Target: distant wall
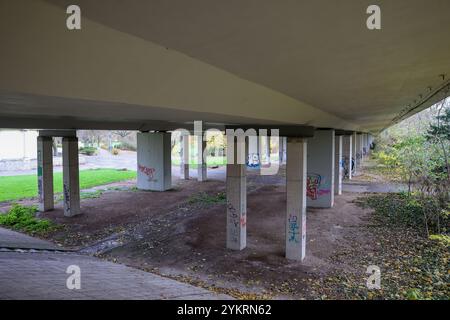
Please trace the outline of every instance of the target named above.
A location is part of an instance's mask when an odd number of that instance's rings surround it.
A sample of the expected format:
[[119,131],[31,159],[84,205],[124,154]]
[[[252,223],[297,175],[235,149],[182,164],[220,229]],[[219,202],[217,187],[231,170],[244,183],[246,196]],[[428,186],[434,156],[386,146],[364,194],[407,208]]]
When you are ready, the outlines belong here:
[[38,131],[28,130],[0,130],[0,160],[17,160],[32,159],[36,159],[37,153],[37,141]]

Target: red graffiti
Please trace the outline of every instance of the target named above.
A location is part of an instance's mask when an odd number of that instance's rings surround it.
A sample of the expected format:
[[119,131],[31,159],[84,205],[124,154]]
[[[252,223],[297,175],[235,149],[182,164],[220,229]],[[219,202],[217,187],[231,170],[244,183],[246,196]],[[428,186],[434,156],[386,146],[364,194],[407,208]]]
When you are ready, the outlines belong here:
[[245,227],[246,225],[246,216],[242,216],[240,219],[240,223],[241,227]]
[[307,195],[310,199],[315,200],[318,198],[319,194],[319,188],[321,180],[321,176],[317,174],[311,174],[307,176],[306,191]]
[[148,181],[153,180],[154,174],[156,170],[154,169],[156,168],[151,168],[138,164],[138,170],[144,174],[148,176]]

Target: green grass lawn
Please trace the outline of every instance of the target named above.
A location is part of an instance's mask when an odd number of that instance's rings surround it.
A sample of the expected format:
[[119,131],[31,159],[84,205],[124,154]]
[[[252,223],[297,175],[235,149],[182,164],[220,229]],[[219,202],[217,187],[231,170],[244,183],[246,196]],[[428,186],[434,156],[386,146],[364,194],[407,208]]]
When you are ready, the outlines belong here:
[[[27,198],[36,197],[38,192],[37,189],[37,175],[18,175],[16,176],[4,176],[0,177],[0,202],[3,201],[17,200]],[[125,171],[113,169],[92,169],[90,170],[84,170],[80,171],[80,189],[85,189],[100,185],[132,179],[136,177],[136,171]],[[62,180],[62,172],[56,172],[54,175],[54,192],[58,193],[63,191]]]

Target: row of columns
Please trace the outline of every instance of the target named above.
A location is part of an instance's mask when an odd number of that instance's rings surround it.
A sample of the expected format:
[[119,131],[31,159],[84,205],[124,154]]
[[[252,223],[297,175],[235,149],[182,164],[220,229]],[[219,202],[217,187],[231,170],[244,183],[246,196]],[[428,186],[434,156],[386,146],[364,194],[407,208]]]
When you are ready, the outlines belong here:
[[[77,137],[63,137],[62,141],[63,171],[63,191],[64,215],[68,217],[80,214],[80,201],[79,178],[78,143]],[[39,206],[39,210],[43,212],[55,209],[54,208],[53,170],[52,136],[38,136],[37,141],[37,170],[38,184]]]
[[[342,194],[342,182],[344,178],[344,171],[348,171],[347,178],[352,179],[352,159],[355,159],[355,151],[362,155],[363,147],[368,148],[369,137],[365,134],[349,134],[336,136],[335,130],[316,130],[314,137],[308,139],[296,137],[280,138],[280,162],[286,158],[286,195],[285,252],[287,259],[304,260],[306,249],[306,207],[330,208],[334,203],[334,196]],[[237,163],[239,149],[239,142],[227,141],[234,149],[234,164],[227,164],[227,248],[234,250],[241,250],[246,247],[247,206],[246,183],[246,165]],[[286,141],[286,155],[282,155],[284,151],[283,141]]]
[[[368,152],[371,137],[366,134],[336,135],[335,129],[317,130],[312,138],[288,137],[279,137],[279,163],[286,162],[286,222],[285,226],[286,242],[286,258],[302,261],[305,257],[306,243],[306,207],[330,208],[334,203],[334,196],[342,193],[343,171],[348,170],[347,178],[352,179],[352,158],[356,160],[355,164],[360,165],[363,155]],[[246,247],[247,205],[246,174],[249,156],[256,141],[256,152],[259,152],[260,136],[256,140],[251,138],[235,141],[235,136],[227,136],[228,154],[232,156],[233,161],[228,162],[226,171],[227,205],[227,248],[235,250],[241,250]],[[144,190],[164,191],[171,188],[171,132],[140,132],[137,136],[137,188]],[[78,142],[77,137],[63,137],[63,158],[64,212],[66,216],[72,216],[80,213]],[[52,138],[40,136],[38,140],[38,170],[39,206],[41,211],[50,210],[54,208],[53,191]],[[198,181],[206,181],[207,174],[206,163],[203,156],[206,150],[206,139],[201,135],[196,135],[198,150]],[[185,179],[189,178],[189,135],[182,135],[181,171]],[[270,163],[270,138],[265,137],[264,150]]]

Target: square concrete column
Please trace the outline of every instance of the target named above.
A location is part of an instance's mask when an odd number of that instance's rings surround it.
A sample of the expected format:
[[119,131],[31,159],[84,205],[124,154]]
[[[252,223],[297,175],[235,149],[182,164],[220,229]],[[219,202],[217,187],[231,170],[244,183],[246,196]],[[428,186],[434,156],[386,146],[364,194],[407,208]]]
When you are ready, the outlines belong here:
[[361,143],[361,134],[356,134],[355,137],[355,168],[359,168],[361,164],[361,148],[362,150]]
[[369,136],[366,132],[366,134],[364,134],[364,146],[365,150],[364,151],[365,157],[368,157],[370,149],[369,146],[370,145],[369,140]]
[[334,188],[334,194],[337,195],[341,195],[342,193],[342,186],[343,170],[342,149],[342,145],[343,137],[341,136],[336,136],[335,139],[335,169],[334,167],[335,174],[334,183],[335,181]]
[[357,160],[357,134],[355,131],[352,136],[352,161],[354,168],[353,167],[355,173],[356,170],[358,165]]
[[197,167],[198,172],[198,176],[197,180],[200,181],[206,181],[207,179],[207,175],[206,150],[207,146],[206,135],[204,139],[203,135],[196,135],[197,145],[198,150],[197,153],[197,159],[198,169]]
[[246,160],[244,156],[241,156],[241,153],[245,153],[245,139],[237,142],[234,141],[234,136],[227,135],[227,152],[226,185],[227,209],[227,230],[226,245],[228,249],[237,250],[243,250],[246,246],[246,229],[247,215],[246,217],[247,203],[246,176]]
[[265,165],[270,165],[270,137],[266,135],[261,135],[259,136],[260,156],[260,161],[262,165],[263,160]]
[[141,132],[137,134],[137,188],[142,190],[163,191],[171,189],[171,134],[164,132]]
[[353,136],[351,135],[346,135],[344,136],[343,137],[343,166],[346,179],[347,177],[350,181],[352,178],[352,172],[351,167],[352,163],[351,158],[352,160],[352,141]]
[[39,205],[39,211],[43,212],[46,211],[53,210],[54,208],[53,174],[53,158],[52,141],[52,137],[45,137],[37,136],[37,171],[38,183]]
[[360,157],[360,161],[361,163],[364,159],[364,134],[360,134],[359,137],[359,151],[361,155]]
[[335,130],[316,130],[313,138],[308,139],[308,156],[307,181],[307,206],[313,207],[326,208],[332,207],[334,203],[334,193],[335,143]]
[[286,258],[294,260],[303,260],[305,256],[306,246],[306,193],[307,188],[306,184],[307,176],[307,144],[306,139],[287,137],[287,144],[286,180],[286,197],[287,201],[286,206],[286,223],[285,227],[286,245]]
[[246,139],[248,139],[246,143],[246,151],[247,167],[251,169],[259,169],[261,164],[260,159],[260,152],[259,148],[260,144],[259,137],[256,135],[251,135]]
[[78,144],[78,137],[63,137],[62,142],[63,164],[63,183],[64,205],[64,215],[69,217],[77,215],[81,213],[80,206],[79,174]]
[[278,162],[280,166],[284,161],[283,156],[284,158],[283,148],[284,150],[284,137],[281,137],[281,135],[278,139],[278,155],[279,153]]
[[189,135],[181,135],[181,143],[180,172],[180,178],[183,179],[188,180],[189,178]]

